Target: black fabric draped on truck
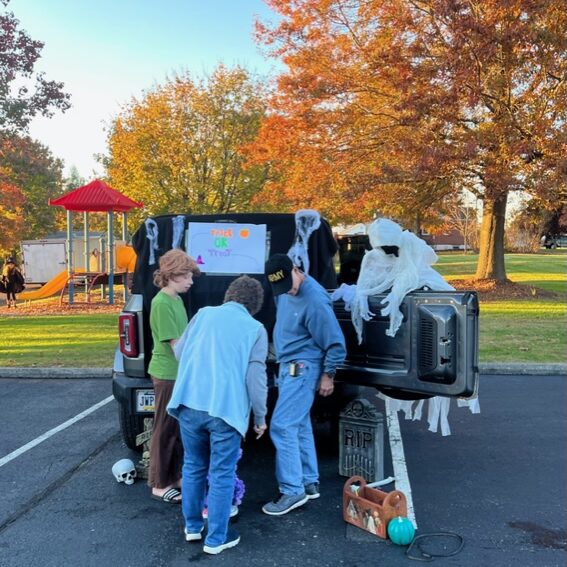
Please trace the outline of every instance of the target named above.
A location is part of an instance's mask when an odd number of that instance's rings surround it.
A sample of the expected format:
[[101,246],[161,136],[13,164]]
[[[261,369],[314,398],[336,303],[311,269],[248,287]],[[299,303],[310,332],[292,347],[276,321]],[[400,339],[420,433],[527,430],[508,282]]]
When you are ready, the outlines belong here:
[[[148,237],[146,225],[142,224],[133,236],[132,241],[137,257],[136,269],[134,275],[132,293],[142,294],[144,303],[144,340],[146,352],[151,352],[151,335],[149,327],[149,316],[151,301],[159,289],[153,284],[153,272],[158,269],[159,257],[171,249],[174,236],[173,219],[178,215],[165,215],[152,217],[157,226],[157,248],[154,252],[155,264],[149,265],[152,242]],[[221,215],[184,215],[184,235],[189,222],[212,223],[216,222],[267,225],[267,257],[275,253],[287,253],[294,241],[295,233],[295,218],[293,214],[229,213]],[[311,234],[308,247],[310,264],[309,273],[327,289],[334,289],[338,285],[333,262],[333,258],[338,249],[330,225],[322,218],[320,227]],[[201,307],[221,304],[226,290],[231,282],[238,276],[210,275],[203,274],[196,278],[190,292],[182,296],[190,319]],[[255,317],[266,326],[270,335],[275,321],[275,307],[270,287],[264,275],[249,274],[253,277],[261,281],[265,291],[265,301],[262,309]],[[181,238],[180,248],[185,250],[185,239]]]

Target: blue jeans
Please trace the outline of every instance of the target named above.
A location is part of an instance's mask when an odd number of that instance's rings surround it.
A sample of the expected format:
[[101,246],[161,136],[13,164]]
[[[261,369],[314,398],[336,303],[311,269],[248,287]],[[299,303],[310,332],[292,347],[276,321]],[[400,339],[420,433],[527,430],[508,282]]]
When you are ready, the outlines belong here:
[[184,450],[184,461],[182,475],[182,507],[187,533],[198,533],[203,528],[204,522],[202,516],[208,473],[210,477],[208,497],[208,528],[205,544],[209,546],[218,546],[226,542],[231,505],[234,492],[235,475],[241,440],[241,436],[238,431],[219,418],[211,417],[208,413],[181,406],[179,413],[179,421]]
[[287,495],[295,495],[304,493],[304,485],[317,482],[319,477],[316,452],[310,415],[311,408],[322,371],[320,362],[306,361],[298,361],[299,375],[295,377],[289,376],[289,364],[281,363],[277,383],[279,393],[270,426],[271,438],[276,448],[276,475],[280,492]]

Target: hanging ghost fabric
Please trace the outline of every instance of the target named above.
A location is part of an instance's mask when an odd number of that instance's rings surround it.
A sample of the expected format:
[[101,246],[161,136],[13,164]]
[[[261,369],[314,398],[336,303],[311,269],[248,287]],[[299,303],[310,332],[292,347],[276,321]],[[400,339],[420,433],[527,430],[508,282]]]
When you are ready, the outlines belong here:
[[150,248],[150,252],[148,261],[148,265],[154,265],[156,262],[155,255],[155,251],[158,250],[158,227],[156,221],[152,219],[146,219],[144,222],[146,230],[146,236],[150,243],[149,248]]
[[295,219],[296,231],[293,244],[287,253],[295,266],[300,266],[305,273],[309,274],[309,265],[308,242],[311,234],[320,227],[321,223],[320,215],[317,211],[309,209],[300,209],[295,214]]
[[172,248],[181,248],[181,245],[185,227],[185,215],[178,215],[172,218],[173,231],[172,244]]

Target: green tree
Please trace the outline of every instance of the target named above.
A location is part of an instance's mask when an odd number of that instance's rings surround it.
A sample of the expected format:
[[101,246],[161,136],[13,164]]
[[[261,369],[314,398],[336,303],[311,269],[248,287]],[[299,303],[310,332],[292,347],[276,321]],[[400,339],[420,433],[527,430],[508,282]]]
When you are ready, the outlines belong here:
[[109,156],[105,161],[110,184],[132,198],[144,202],[145,213],[131,213],[136,221],[141,215],[180,212],[206,213],[250,210],[252,197],[261,189],[265,180],[265,168],[261,166],[246,166],[241,149],[255,138],[265,112],[264,91],[262,84],[241,67],[229,69],[220,64],[207,79],[196,81],[187,74],[178,76],[146,93],[141,100],[133,100],[113,122],[108,138]]
[[64,178],[63,183],[63,189],[65,193],[81,187],[87,183],[85,179],[80,174],[76,166],[72,166],[69,171],[69,175]]
[[519,239],[519,234],[529,243],[525,247],[529,251],[537,251],[541,246],[541,237],[546,235],[547,239],[567,232],[567,204],[559,202],[543,202],[535,197],[525,202],[509,224],[508,233],[512,233],[508,240],[509,244],[509,248],[514,248],[515,244]]
[[[26,129],[30,121],[35,115],[52,116],[54,109],[65,111],[70,107],[69,96],[63,92],[63,83],[47,80],[44,73],[34,71],[35,65],[40,57],[44,44],[31,38],[26,31],[19,28],[20,23],[14,15],[2,8],[0,15],[0,136],[3,131],[21,131]],[[0,8],[8,6],[9,0],[0,0]]]

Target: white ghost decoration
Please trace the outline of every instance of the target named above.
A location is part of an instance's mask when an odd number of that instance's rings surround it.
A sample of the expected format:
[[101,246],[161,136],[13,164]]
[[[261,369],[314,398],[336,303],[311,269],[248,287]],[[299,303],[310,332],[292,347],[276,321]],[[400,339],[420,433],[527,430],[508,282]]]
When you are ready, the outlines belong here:
[[[331,295],[333,300],[341,299],[345,300],[345,308],[351,311],[352,320],[360,343],[362,339],[363,320],[370,320],[374,313],[369,311],[368,300],[369,296],[390,291],[382,301],[381,315],[389,317],[390,323],[385,335],[394,337],[401,324],[403,317],[399,308],[406,294],[414,290],[424,287],[437,291],[454,290],[431,266],[437,261],[438,257],[431,247],[411,232],[404,230],[396,223],[387,219],[378,219],[369,226],[368,233],[372,250],[367,251],[362,261],[358,280],[356,286],[343,285]],[[429,431],[436,432],[440,429],[442,435],[450,435],[448,417],[450,406],[450,398],[435,396],[428,400],[428,413]],[[390,410],[396,412],[400,410],[404,411],[406,419],[421,420],[424,400],[394,400],[383,394],[378,394],[379,398],[388,399]],[[458,407],[468,406],[472,413],[480,413],[478,398],[458,399]]]
[[410,231],[404,230],[396,223],[387,219],[378,219],[370,225],[368,232],[372,249],[366,253],[362,261],[354,299],[351,304],[352,320],[360,343],[362,339],[362,320],[369,320],[374,314],[368,309],[368,296],[390,291],[382,301],[383,308],[381,314],[390,318],[390,324],[385,334],[394,337],[402,321],[402,314],[399,308],[406,294],[414,290],[424,287],[437,291],[454,290],[431,266],[439,259],[432,248]]

